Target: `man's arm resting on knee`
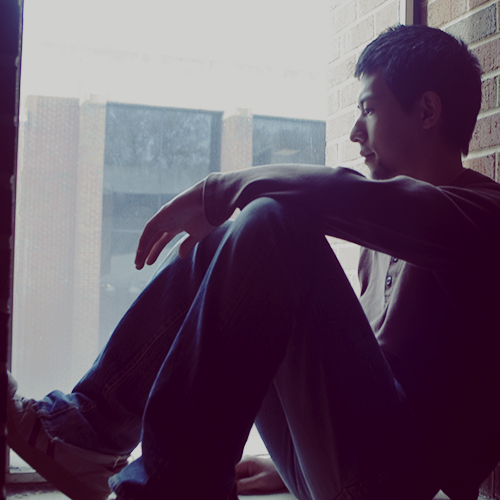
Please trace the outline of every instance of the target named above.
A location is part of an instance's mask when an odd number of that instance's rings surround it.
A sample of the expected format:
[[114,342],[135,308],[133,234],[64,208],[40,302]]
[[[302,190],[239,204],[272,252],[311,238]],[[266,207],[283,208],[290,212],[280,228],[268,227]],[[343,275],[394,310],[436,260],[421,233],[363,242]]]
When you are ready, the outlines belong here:
[[[147,223],[141,236],[136,254],[135,264],[137,269],[142,269],[145,264],[152,265],[165,247],[174,237],[183,232],[189,233],[179,247],[179,254],[181,258],[186,257],[198,242],[202,240],[213,228],[228,219],[237,207],[232,205],[223,197],[218,198],[217,202],[219,214],[226,214],[222,220],[218,220],[217,224],[213,225],[207,220],[204,196],[205,189],[208,178],[205,178],[164,205],[159,210]],[[262,169],[247,169],[242,171],[230,172],[232,180],[235,175],[241,177],[240,183],[244,184],[251,181],[258,170],[261,176]],[[291,168],[292,166],[280,165],[275,173],[278,179],[283,177],[283,168]],[[224,186],[224,174],[219,174],[217,180],[212,178],[212,184],[220,180],[221,190]],[[295,165],[301,171],[308,167],[302,165]]]
[[[142,269],[145,264],[150,265],[154,263],[163,249],[174,237],[183,232],[189,233],[180,246],[179,253],[181,258],[186,257],[198,242],[202,240],[215,226],[219,225],[230,217],[236,207],[231,204],[224,196],[217,199],[218,222],[214,225],[209,222],[206,215],[206,210],[204,196],[207,181],[208,177],[185,191],[163,206],[147,223],[141,236],[136,254],[135,264],[137,269]],[[307,169],[309,173],[311,168],[303,165],[279,165],[264,172],[273,173],[279,179],[286,177],[289,172],[283,169],[295,167],[301,172]],[[252,169],[228,173],[233,181],[235,176],[241,177],[240,182],[244,184],[250,182],[258,171],[257,177],[263,173],[262,169]],[[220,173],[217,179],[211,178],[211,185],[220,180],[221,191],[225,185],[225,175]],[[222,221],[220,214],[225,214]]]
[[[474,172],[464,170],[465,175],[457,186],[437,186],[401,175],[386,181],[373,181],[350,169],[300,165],[271,165],[232,172],[213,173],[163,206],[148,223],[141,238],[136,259],[136,268],[141,269],[145,263],[152,264],[165,246],[175,236],[184,231],[189,234],[178,249],[181,257],[187,256],[194,246],[213,229],[229,218],[236,208],[243,208],[254,199],[264,196],[299,205],[309,212],[325,234],[341,238],[381,252],[393,255],[413,264],[432,269],[455,268],[466,258],[484,258],[484,252],[497,247],[500,230],[500,188],[498,184]],[[463,245],[471,240],[475,244]]]

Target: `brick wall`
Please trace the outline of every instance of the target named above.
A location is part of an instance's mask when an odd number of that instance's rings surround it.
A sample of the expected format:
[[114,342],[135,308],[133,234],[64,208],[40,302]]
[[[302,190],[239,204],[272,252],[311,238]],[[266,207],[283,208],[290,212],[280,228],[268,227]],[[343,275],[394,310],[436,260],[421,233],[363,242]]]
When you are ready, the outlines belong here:
[[[359,156],[359,146],[350,142],[349,134],[357,113],[356,102],[359,84],[353,75],[356,60],[362,49],[384,29],[399,22],[400,1],[396,0],[330,0],[330,51],[328,73],[328,100],[326,164],[332,166],[340,165],[356,169],[366,174],[367,170]],[[478,57],[484,70],[483,85],[483,105],[471,144],[470,153],[465,162],[465,166],[481,172],[500,182],[500,11],[499,0],[415,0],[420,7],[420,21],[424,24],[441,28],[465,40]],[[333,239],[332,245],[352,283],[356,284],[356,269],[352,266],[354,247]]]
[[224,113],[222,121],[221,142],[221,159],[220,170],[223,172],[247,168],[253,166],[253,144],[252,140],[253,134],[253,118],[252,111],[247,109],[237,109]]
[[[357,100],[359,88],[359,82],[353,75],[356,61],[363,48],[380,33],[390,26],[399,22],[399,0],[330,0],[330,49],[328,75],[326,141],[326,164],[330,166],[339,165],[356,169],[366,174],[367,170],[359,154],[359,145],[350,141],[349,134],[357,116]],[[357,266],[359,247],[336,239],[330,239],[331,244],[355,290],[358,291]]]
[[[387,0],[331,0],[331,36],[328,78],[327,159],[327,166],[343,165],[363,171],[364,167],[359,156],[359,147],[350,143],[349,134],[357,112],[356,103],[358,84],[352,75],[357,57],[365,45],[387,27],[399,22],[399,2]],[[500,182],[500,0],[421,0],[420,5],[420,22],[442,29],[464,40],[478,57],[483,69],[483,104],[471,144],[470,152],[464,163],[466,167],[473,168]],[[332,245],[352,282],[355,282],[355,248],[338,240],[333,240]],[[500,500],[500,467],[482,485],[481,492],[485,497]]]
[[464,40],[471,48],[478,58],[483,69],[483,103],[471,144],[470,153],[464,165],[479,171],[500,182],[500,93],[499,89],[500,71],[500,0],[427,0],[422,3],[422,17],[431,26],[440,28]]
[[41,395],[54,388],[70,390],[92,363],[98,351],[98,335],[100,272],[100,256],[104,146],[105,104],[91,101],[80,103],[78,99],[30,96],[26,101],[22,127],[17,186],[15,273],[14,288],[14,319],[13,368],[21,387],[30,387],[30,393]]
[[327,165],[334,166],[339,165],[360,168],[362,163],[359,156],[359,147],[349,141],[349,133],[357,114],[358,81],[354,78],[353,74],[356,61],[363,48],[380,33],[388,27],[397,23],[399,19],[399,0],[331,0],[330,49],[328,72],[328,92],[327,145]]

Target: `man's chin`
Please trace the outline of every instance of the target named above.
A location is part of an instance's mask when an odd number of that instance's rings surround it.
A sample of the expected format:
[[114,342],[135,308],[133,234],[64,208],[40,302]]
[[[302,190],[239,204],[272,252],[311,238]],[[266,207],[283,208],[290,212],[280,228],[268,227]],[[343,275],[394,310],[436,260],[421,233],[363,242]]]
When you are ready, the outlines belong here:
[[389,169],[379,162],[375,162],[371,164],[367,163],[368,168],[369,167],[371,179],[376,180],[386,180],[390,179],[394,177],[394,173]]
[[372,170],[370,170],[370,178],[373,180],[386,180],[389,178],[385,176],[381,173],[382,172]]

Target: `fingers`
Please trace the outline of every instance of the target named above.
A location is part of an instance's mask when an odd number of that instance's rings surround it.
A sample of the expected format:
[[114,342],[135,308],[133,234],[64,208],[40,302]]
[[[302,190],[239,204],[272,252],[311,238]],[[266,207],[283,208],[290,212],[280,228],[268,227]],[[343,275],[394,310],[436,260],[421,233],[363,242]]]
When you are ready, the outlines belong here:
[[182,258],[186,258],[191,252],[197,243],[199,242],[212,231],[213,227],[208,224],[203,224],[203,223],[196,226],[195,230],[188,235],[181,243],[179,247],[179,256]]
[[287,490],[271,459],[265,459],[258,457],[249,457],[245,457],[236,465],[235,470],[237,481],[237,490],[239,494],[255,494],[283,492]]
[[197,242],[201,241],[213,228],[206,220],[203,207],[203,181],[200,182],[182,193],[166,204],[153,216],[147,224],[141,236],[136,254],[135,264],[137,269],[142,269],[146,263],[150,265],[154,263],[165,246],[178,234],[186,231],[189,235],[179,248],[179,254],[183,259],[192,251]]
[[164,233],[160,239],[156,242],[150,251],[146,258],[146,264],[151,265],[155,263],[158,257],[167,244],[173,239],[168,233]]
[[154,263],[163,249],[174,237],[178,233],[173,233],[163,232],[159,230],[152,232],[148,230],[148,226],[147,225],[140,239],[136,254],[135,263],[137,269],[142,269],[146,263],[150,265]]
[[240,494],[263,493],[268,493],[268,491],[265,479],[265,474],[261,473],[254,476],[237,479],[237,493]]
[[235,473],[237,479],[244,478],[251,476],[255,467],[253,461],[253,457],[249,457],[245,456],[235,467]]

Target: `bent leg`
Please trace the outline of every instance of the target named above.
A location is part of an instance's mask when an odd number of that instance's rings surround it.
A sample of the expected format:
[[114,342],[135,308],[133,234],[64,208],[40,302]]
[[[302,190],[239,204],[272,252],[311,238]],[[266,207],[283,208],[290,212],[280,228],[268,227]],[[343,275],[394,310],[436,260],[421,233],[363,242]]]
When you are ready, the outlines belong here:
[[148,285],[121,320],[103,351],[89,371],[68,396],[56,390],[38,403],[39,415],[48,434],[78,447],[109,454],[128,454],[139,444],[141,436],[142,418],[150,389],[194,298],[214,253],[227,228],[226,225],[216,229],[200,243],[187,259],[179,259],[176,247],[170,252],[162,269]]
[[[240,457],[247,435],[273,380],[284,410],[292,438],[293,450],[306,487],[298,491],[302,498],[329,499],[348,491],[357,493],[359,499],[374,485],[378,485],[386,467],[383,458],[390,427],[397,420],[400,404],[392,376],[357,300],[322,234],[301,208],[281,204],[269,199],[259,199],[247,206],[224,237],[205,276],[190,310],[152,388],[144,419],[143,456],[112,479],[112,487],[126,499],[162,496],[180,499],[225,498],[234,482],[234,467]],[[309,434],[304,428],[303,421],[314,427]],[[349,338],[352,328],[355,332],[355,342]],[[313,385],[320,387],[307,395]]]
[[143,428],[142,457],[113,478],[112,488],[126,499],[161,496],[178,499],[225,498],[234,483],[234,467],[240,458],[248,434],[261,403],[278,368],[285,356],[288,340],[297,323],[297,313],[307,298],[310,285],[310,233],[315,231],[308,217],[298,208],[283,206],[272,200],[263,198],[253,202],[244,209],[223,238],[181,328],[153,386],[146,409]]
[[[319,264],[315,270],[308,304],[302,308],[298,326],[290,337],[286,353],[257,417],[256,425],[280,474],[292,493],[302,500],[345,499],[391,499],[400,493],[404,484],[407,497],[422,500],[433,498],[438,489],[427,470],[423,474],[422,451],[419,447],[419,430],[375,338],[358,300],[327,242],[315,241],[319,250],[314,254]],[[332,256],[319,258],[321,252]]]

